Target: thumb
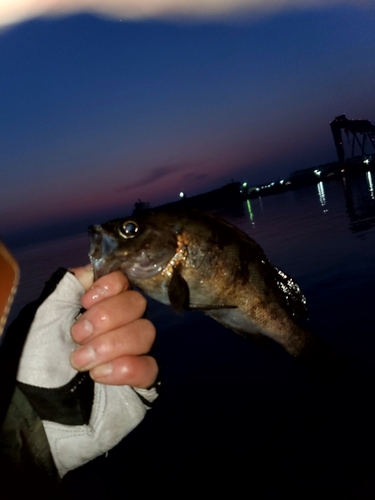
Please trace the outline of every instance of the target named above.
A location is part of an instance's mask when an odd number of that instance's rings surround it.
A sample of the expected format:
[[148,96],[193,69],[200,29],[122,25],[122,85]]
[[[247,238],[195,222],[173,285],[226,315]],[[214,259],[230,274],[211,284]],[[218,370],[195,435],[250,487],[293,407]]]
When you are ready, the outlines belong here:
[[74,274],[77,279],[81,284],[86,291],[90,289],[92,285],[94,280],[93,267],[90,263],[88,265],[80,267],[74,268],[70,268],[69,271]]

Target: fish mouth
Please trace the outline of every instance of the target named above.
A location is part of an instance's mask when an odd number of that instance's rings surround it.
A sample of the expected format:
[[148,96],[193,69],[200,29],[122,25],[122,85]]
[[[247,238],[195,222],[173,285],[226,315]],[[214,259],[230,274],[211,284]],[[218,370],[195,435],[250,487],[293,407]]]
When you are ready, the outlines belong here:
[[110,234],[106,233],[100,225],[89,226],[89,234],[91,243],[90,247],[89,256],[94,272],[94,281],[109,273],[120,269],[129,279],[130,281],[148,279],[153,277],[160,273],[169,262],[174,253],[171,249],[165,248],[160,250],[151,256],[146,250],[140,250],[138,255],[119,247],[119,243],[118,239]]
[[88,256],[93,267],[94,275],[94,281],[107,274],[120,268],[120,263],[115,260],[110,258],[118,247],[116,239],[107,234],[103,233],[103,227],[98,225],[88,227],[90,242],[90,248]]

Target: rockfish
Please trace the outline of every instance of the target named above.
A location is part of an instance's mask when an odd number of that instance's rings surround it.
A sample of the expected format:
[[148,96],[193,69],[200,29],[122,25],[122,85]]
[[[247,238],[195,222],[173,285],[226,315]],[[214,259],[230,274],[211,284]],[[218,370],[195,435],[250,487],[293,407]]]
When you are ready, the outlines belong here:
[[298,320],[306,316],[306,301],[300,289],[293,279],[269,262],[262,249],[253,239],[233,225],[213,215],[192,211],[183,213],[163,212],[146,212],[140,216],[112,220],[103,224],[89,227],[91,246],[89,255],[93,266],[96,279],[115,270],[121,270],[132,284],[151,297],[176,309],[199,309],[225,326],[247,337],[258,335],[269,337],[281,345],[291,356],[298,356],[311,341],[312,335],[298,324]]

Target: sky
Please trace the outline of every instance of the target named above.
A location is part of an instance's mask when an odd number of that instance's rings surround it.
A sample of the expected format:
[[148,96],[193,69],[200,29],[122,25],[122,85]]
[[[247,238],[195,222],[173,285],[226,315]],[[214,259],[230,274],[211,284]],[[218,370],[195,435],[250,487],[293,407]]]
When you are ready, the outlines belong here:
[[261,0],[106,0],[0,0],[0,236],[10,244],[26,244],[40,237],[47,239],[73,231],[85,231],[87,225],[130,214],[137,199],[150,202],[152,206],[176,200],[181,190],[190,196],[220,187],[234,180],[256,184],[284,178],[293,171],[337,160],[329,123],[344,112],[349,119],[369,119],[375,124],[374,65],[375,41],[375,8],[373,0]]

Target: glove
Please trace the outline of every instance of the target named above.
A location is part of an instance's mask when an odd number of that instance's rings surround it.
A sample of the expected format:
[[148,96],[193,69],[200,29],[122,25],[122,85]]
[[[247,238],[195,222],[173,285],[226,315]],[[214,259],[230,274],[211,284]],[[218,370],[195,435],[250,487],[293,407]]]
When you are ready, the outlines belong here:
[[53,458],[60,477],[111,449],[142,421],[148,408],[158,395],[155,388],[147,390],[128,386],[106,385],[94,382],[86,372],[79,372],[72,367],[69,360],[71,353],[77,346],[72,339],[70,331],[81,310],[81,298],[86,290],[72,273],[66,272],[53,291],[37,310],[26,340],[20,362],[17,377],[19,387],[29,400],[41,418],[48,440]]

